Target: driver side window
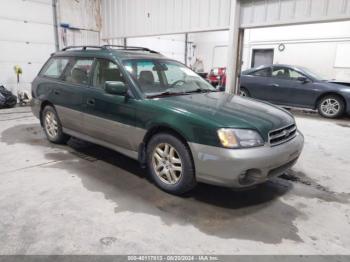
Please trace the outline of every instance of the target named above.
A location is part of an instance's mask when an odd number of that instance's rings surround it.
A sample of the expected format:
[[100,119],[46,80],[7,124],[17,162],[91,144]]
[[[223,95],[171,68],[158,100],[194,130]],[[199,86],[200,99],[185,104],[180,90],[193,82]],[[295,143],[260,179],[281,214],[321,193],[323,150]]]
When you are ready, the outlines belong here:
[[266,68],[259,70],[255,71],[252,73],[250,75],[262,77],[270,77],[271,75],[271,68]]
[[150,61],[137,61],[133,62],[126,62],[125,64],[125,68],[130,72],[133,77],[143,83],[151,85],[157,84],[158,86],[160,82],[157,70],[155,65],[154,62]]
[[134,79],[138,81],[142,88],[144,92],[157,92],[162,91],[162,86],[160,82],[159,73],[157,70],[156,64],[152,61],[128,61],[124,63],[124,65],[127,71],[131,74]]
[[95,68],[93,74],[93,86],[96,87],[100,88],[104,88],[105,82],[110,81],[117,81],[121,82],[126,83],[124,78],[121,72],[116,64],[110,61],[103,59],[98,59],[96,62]]
[[273,68],[272,77],[273,77],[281,79],[289,79],[290,77],[289,69],[282,67],[275,67]]
[[305,78],[305,76],[298,72],[294,70],[290,69],[290,78],[293,80],[298,80],[298,78]]
[[284,67],[274,67],[272,74],[273,77],[286,80],[298,80],[298,78],[304,77],[302,74],[292,69]]

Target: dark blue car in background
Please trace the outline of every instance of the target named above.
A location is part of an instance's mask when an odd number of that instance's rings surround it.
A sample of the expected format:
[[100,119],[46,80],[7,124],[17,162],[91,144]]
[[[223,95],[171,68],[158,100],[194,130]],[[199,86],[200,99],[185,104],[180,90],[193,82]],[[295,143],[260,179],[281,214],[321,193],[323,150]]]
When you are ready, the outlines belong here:
[[350,114],[350,84],[324,80],[306,68],[296,66],[282,65],[273,65],[271,66],[264,66],[257,68],[244,71],[241,76],[241,95],[267,101],[282,106],[302,108],[313,109],[317,109],[322,116],[328,118],[336,118],[346,113]]

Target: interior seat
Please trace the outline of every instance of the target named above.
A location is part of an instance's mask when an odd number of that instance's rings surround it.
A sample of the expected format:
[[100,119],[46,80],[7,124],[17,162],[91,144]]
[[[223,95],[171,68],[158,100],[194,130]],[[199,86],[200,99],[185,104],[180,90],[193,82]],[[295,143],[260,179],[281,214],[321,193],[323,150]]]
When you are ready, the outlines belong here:
[[115,68],[111,68],[113,69],[104,69],[103,71],[102,78],[102,83],[103,83],[107,81],[115,81],[124,82],[123,76],[122,75],[119,69]]
[[87,84],[88,80],[88,75],[86,71],[84,69],[80,68],[74,68],[72,71],[71,76],[67,80],[73,83],[82,84],[80,83]]
[[150,71],[142,71],[140,72],[139,81],[141,85],[153,85],[155,83],[153,73]]

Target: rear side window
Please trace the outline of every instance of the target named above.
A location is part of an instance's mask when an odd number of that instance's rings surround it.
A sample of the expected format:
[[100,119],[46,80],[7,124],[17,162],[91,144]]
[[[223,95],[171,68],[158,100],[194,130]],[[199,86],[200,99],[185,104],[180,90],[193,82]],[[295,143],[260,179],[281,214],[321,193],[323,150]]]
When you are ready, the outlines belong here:
[[75,84],[89,84],[89,78],[92,67],[94,60],[93,58],[89,59],[77,59],[65,74],[64,80],[67,82]]
[[47,64],[45,66],[41,74],[44,76],[54,78],[60,78],[69,61],[69,59],[67,58],[51,58]]

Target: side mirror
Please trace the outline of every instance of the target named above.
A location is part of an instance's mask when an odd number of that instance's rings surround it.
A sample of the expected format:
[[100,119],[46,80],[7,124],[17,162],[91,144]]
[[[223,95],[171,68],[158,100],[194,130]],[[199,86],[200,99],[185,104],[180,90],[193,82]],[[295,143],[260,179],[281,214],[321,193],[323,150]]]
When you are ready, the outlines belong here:
[[117,81],[107,81],[105,84],[105,92],[109,94],[116,95],[124,96],[127,92],[127,88],[125,84],[125,83]]
[[307,83],[311,81],[306,77],[298,77],[297,80],[303,83]]

